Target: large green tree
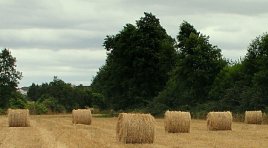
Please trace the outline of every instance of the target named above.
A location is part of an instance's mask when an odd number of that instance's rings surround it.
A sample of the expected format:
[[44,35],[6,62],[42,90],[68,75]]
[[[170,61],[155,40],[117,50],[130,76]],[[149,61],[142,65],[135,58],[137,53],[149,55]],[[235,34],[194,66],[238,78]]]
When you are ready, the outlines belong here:
[[157,99],[161,102],[172,108],[177,108],[180,106],[186,106],[193,105],[205,102],[208,100],[208,94],[210,90],[214,80],[217,75],[226,64],[226,61],[222,58],[221,51],[218,47],[214,46],[209,43],[209,37],[197,32],[193,26],[187,22],[183,22],[180,27],[179,35],[177,36],[179,52],[179,56],[176,67],[173,72],[168,82],[166,87],[160,94]]
[[1,51],[0,56],[0,107],[5,108],[8,106],[8,102],[13,92],[14,93],[16,90],[17,85],[18,87],[19,81],[22,77],[22,73],[16,70],[16,58],[12,56],[10,51],[7,49],[5,49]]
[[252,99],[247,100],[249,105],[248,107],[250,108],[259,109],[264,109],[268,104],[268,91],[267,93],[268,85],[268,34],[266,33],[262,35],[253,40],[249,46],[248,51],[244,60],[243,63],[245,67],[245,71],[246,77],[247,80],[251,82],[248,83],[252,86],[249,91],[251,95],[250,98]]
[[251,42],[248,48],[247,53],[244,59],[240,62],[234,63],[236,64],[226,66],[219,74],[214,82],[213,87],[210,92],[210,98],[215,100],[219,100],[219,107],[224,110],[231,110],[235,112],[243,112],[246,110],[260,109],[264,110],[268,104],[268,95],[267,91],[268,87],[268,78],[267,80],[268,73],[267,68],[268,70],[268,34],[264,34],[258,37]]
[[142,107],[144,106],[156,96],[157,96],[159,91],[162,90],[168,78],[168,73],[174,68],[176,56],[176,51],[174,47],[175,43],[175,40],[171,38],[160,24],[159,19],[150,13],[145,13],[145,16],[136,22],[137,25],[127,24],[118,34],[106,37],[104,44],[105,49],[110,52],[107,58],[106,63],[97,74],[93,81],[92,86],[95,89],[104,94],[106,102],[116,109],[122,109]]
[[244,78],[246,77],[244,65],[240,61],[235,63],[231,64],[225,66],[217,76],[215,80],[209,93],[209,98],[214,101],[217,101],[217,110],[230,110],[235,112],[239,112],[244,110],[245,109],[243,105],[243,99],[247,98],[247,92],[250,86],[248,82],[249,81]]

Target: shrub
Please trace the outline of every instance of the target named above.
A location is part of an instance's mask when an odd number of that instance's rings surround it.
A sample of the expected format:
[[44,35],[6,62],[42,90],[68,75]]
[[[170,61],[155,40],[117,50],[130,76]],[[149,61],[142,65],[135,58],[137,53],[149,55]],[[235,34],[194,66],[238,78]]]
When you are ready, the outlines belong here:
[[48,112],[48,108],[43,104],[38,102],[31,101],[27,103],[27,107],[25,108],[29,109],[31,114],[44,114]]
[[169,107],[164,104],[160,103],[159,103],[155,101],[150,103],[149,103],[146,108],[146,112],[148,112],[155,116],[155,115],[158,116],[162,116],[164,113],[168,108]]
[[9,108],[16,109],[24,109],[26,107],[27,101],[25,97],[21,94],[16,92],[17,93],[13,93],[10,100],[9,101]]

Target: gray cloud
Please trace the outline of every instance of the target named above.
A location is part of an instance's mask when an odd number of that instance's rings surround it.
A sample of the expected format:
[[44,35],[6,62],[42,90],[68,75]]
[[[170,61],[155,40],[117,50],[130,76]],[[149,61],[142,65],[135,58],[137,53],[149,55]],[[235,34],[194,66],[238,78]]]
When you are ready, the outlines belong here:
[[227,0],[223,1],[217,0],[167,0],[163,1],[157,0],[115,0],[111,1],[103,0],[11,0],[7,1],[0,1],[1,18],[0,29],[0,46],[11,48],[13,54],[18,60],[18,69],[23,72],[24,77],[21,82],[21,86],[28,85],[34,82],[38,83],[51,81],[54,75],[57,75],[65,80],[76,84],[80,83],[89,84],[91,79],[96,73],[99,67],[104,64],[106,56],[105,51],[102,46],[103,41],[106,35],[112,35],[117,33],[122,29],[125,24],[130,23],[135,24],[135,21],[142,17],[144,12],[151,12],[157,16],[160,20],[161,24],[171,36],[175,38],[179,30],[180,23],[185,20],[192,24],[202,33],[210,36],[211,43],[221,48],[224,56],[236,60],[245,55],[249,43],[256,37],[267,31],[268,15],[267,5],[268,1],[264,0]]
[[[199,15],[209,13],[221,13],[230,14],[249,15],[253,16],[251,15],[267,14],[267,10],[266,6],[268,5],[268,2],[264,0],[235,0],[237,1],[230,0],[226,0],[222,1],[218,0],[187,0],[189,1],[181,0],[167,0],[163,1],[147,0],[146,1],[140,0],[133,1],[125,0],[120,1],[122,2],[122,6],[126,7],[131,5],[130,10],[145,8],[158,11],[165,11],[165,14],[169,16],[173,14],[187,15],[192,14]],[[142,8],[141,6],[142,3]]]
[[[79,50],[75,49],[63,50],[65,49],[55,51],[47,49],[40,50],[38,49],[19,49],[15,50],[11,50],[13,55],[17,58],[17,69],[22,72],[24,76],[20,85],[27,86],[34,82],[35,83],[41,83],[48,82],[52,80],[53,76],[59,76],[59,77],[67,80],[78,85],[78,82],[84,82],[80,84],[89,84],[92,78],[97,72],[99,67],[104,64],[104,60],[106,56],[105,50]],[[72,82],[71,79],[74,81]]]
[[0,44],[7,47],[12,48],[39,48],[60,49],[65,48],[63,49],[84,48],[90,48],[101,47],[102,43],[102,41],[105,36],[98,32],[81,30],[71,29],[39,29],[36,28],[32,29],[8,29],[0,31]]

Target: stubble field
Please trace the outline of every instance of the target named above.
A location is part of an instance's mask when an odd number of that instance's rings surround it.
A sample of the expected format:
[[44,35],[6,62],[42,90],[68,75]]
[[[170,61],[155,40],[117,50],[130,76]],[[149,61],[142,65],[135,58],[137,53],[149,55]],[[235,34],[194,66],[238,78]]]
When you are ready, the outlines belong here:
[[156,125],[155,142],[152,144],[124,144],[117,142],[115,132],[117,118],[105,118],[93,117],[92,125],[72,125],[72,117],[69,113],[68,115],[43,115],[39,116],[35,115],[30,117],[31,123],[31,127],[8,127],[7,116],[0,116],[0,147],[7,148],[82,148],[123,147],[136,147],[152,148],[163,147],[189,147],[198,148],[203,147],[207,148],[212,147],[234,148],[241,147],[259,148],[263,147],[264,148],[268,147],[268,125],[250,125],[239,122],[233,122],[232,131],[208,131],[207,129],[205,120],[191,120],[191,129],[190,133],[181,133],[171,134],[164,131],[164,119],[156,119]]

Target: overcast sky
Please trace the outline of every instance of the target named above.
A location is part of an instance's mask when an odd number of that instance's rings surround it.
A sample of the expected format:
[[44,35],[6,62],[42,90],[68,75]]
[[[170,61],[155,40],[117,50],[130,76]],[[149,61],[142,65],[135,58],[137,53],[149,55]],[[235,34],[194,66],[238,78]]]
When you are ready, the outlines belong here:
[[135,24],[135,21],[144,16],[143,12],[151,12],[159,18],[162,25],[171,36],[175,38],[179,30],[179,25],[185,20],[194,25],[196,29],[202,33],[210,36],[210,42],[222,49],[223,56],[235,60],[245,56],[249,43],[256,37],[267,31],[268,19],[268,1],[264,0],[168,0],[37,0],[0,0],[0,30],[0,47],[10,49],[13,56],[17,58],[17,69],[24,74],[19,86],[28,86],[34,83],[39,84],[52,81],[53,76],[57,76],[66,82],[74,84],[90,85],[92,78],[101,66],[105,63],[106,53],[102,45],[105,36],[118,33],[126,23],[130,23]]

